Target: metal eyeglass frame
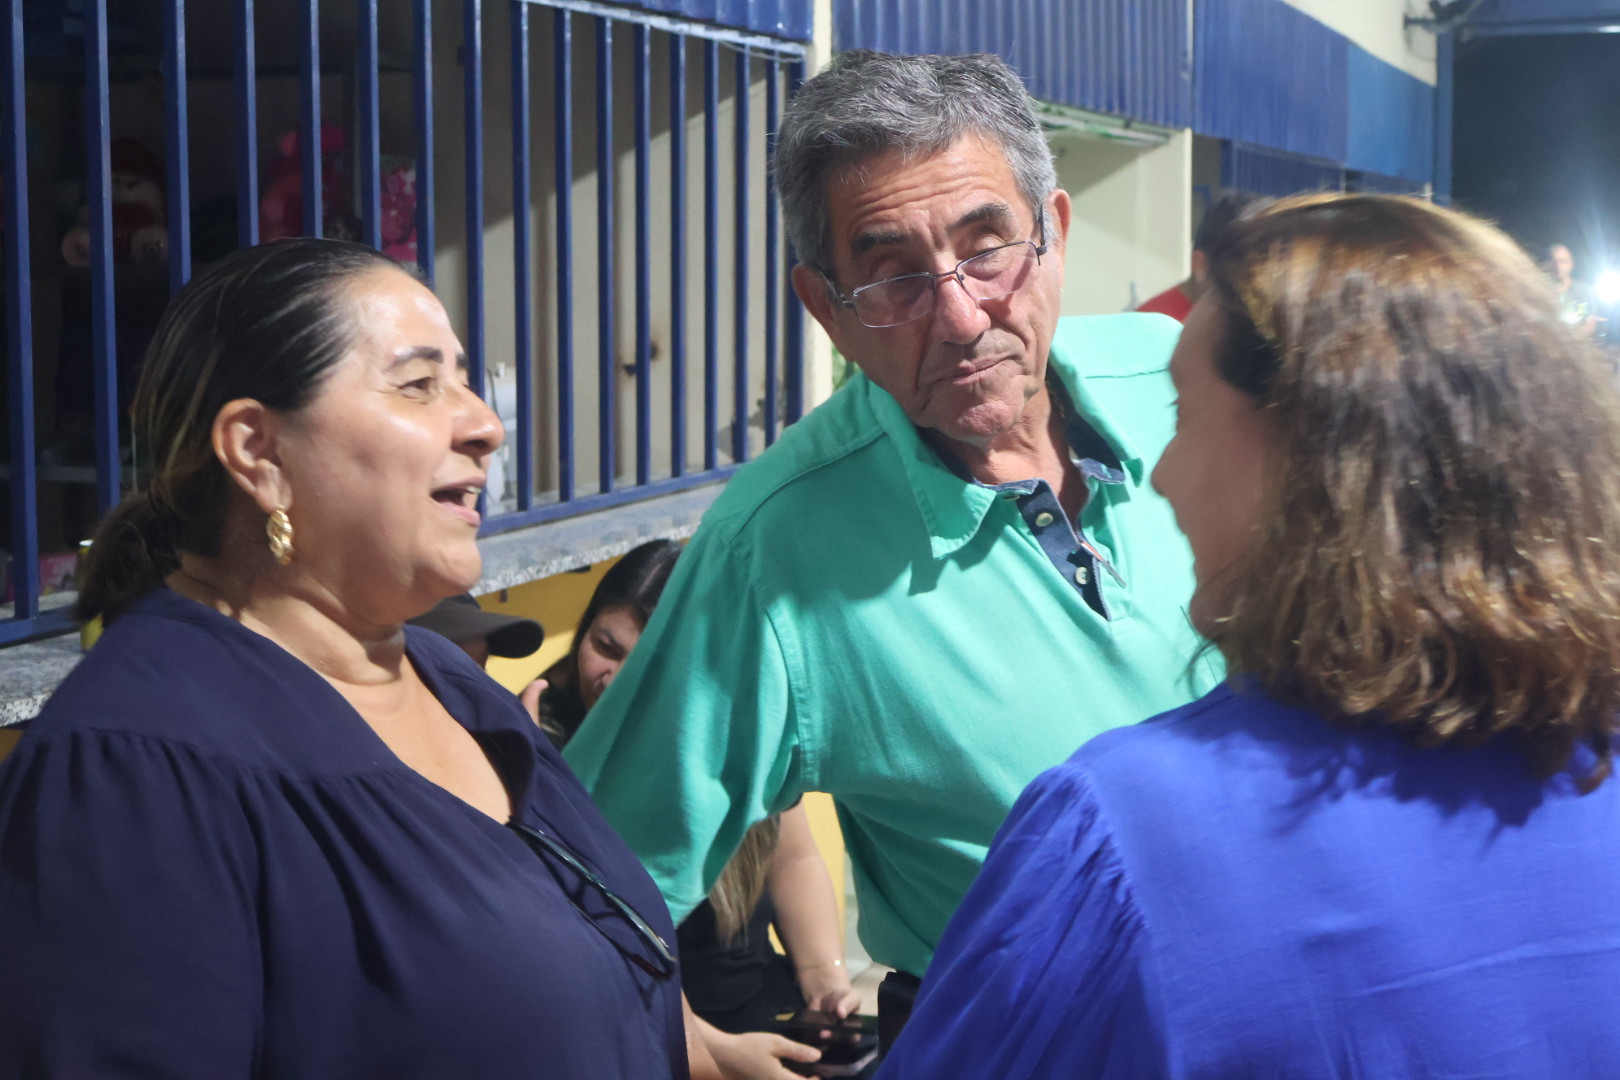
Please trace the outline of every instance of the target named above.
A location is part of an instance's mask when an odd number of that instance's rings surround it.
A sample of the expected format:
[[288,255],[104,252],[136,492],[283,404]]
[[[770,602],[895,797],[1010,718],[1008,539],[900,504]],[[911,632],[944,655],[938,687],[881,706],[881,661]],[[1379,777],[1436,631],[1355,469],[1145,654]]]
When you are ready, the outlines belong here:
[[585,919],[627,959],[656,979],[667,980],[676,973],[678,965],[666,942],[629,903],[613,891],[568,848],[536,827],[518,822],[509,822],[508,826],[522,838],[537,855],[543,851],[561,861],[604,898],[630,925],[656,958],[656,962],[628,948],[599,924],[596,918],[564,890],[570,901]]
[[[1010,295],[1020,290],[1011,290],[996,297],[975,297],[967,289],[967,280],[961,269],[964,265],[1011,248],[1026,245],[1033,247],[1037,266],[1050,249],[1044,238],[1044,206],[1037,216],[1037,229],[1040,240],[1023,240],[996,246],[959,261],[951,270],[939,273],[922,271],[890,277],[855,288],[847,295],[838,290],[830,275],[822,273],[834,296],[841,305],[856,312],[857,317],[867,328],[882,329],[905,325],[925,317],[932,312],[937,301],[939,283],[943,279],[953,277],[975,303]],[[935,300],[926,310],[906,320],[874,326],[862,319],[854,300],[869,290],[901,281],[929,278],[930,291]]]

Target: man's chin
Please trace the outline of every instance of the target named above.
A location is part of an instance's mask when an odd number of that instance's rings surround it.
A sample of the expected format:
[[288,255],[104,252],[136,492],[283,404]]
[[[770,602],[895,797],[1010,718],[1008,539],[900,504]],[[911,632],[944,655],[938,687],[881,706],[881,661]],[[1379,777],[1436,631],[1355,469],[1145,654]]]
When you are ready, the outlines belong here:
[[962,409],[937,411],[933,422],[923,424],[948,439],[978,445],[986,444],[1013,429],[1022,415],[1022,409],[1005,400],[980,401]]

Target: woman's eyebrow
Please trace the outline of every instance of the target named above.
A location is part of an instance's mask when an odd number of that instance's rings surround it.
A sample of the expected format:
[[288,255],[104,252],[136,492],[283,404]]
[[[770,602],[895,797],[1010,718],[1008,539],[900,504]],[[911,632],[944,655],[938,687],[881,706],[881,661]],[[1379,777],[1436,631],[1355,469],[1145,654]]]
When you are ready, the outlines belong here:
[[[431,346],[415,346],[398,351],[391,360],[387,370],[392,370],[409,362],[420,359],[436,363],[443,363],[444,357],[442,350]],[[465,357],[457,357],[461,362],[465,362]]]
[[[444,363],[444,353],[436,347],[428,346],[415,346],[397,352],[389,364],[387,370],[392,370],[411,361],[421,359],[436,363]],[[459,351],[454,358],[458,371],[466,372],[469,366],[466,354]]]

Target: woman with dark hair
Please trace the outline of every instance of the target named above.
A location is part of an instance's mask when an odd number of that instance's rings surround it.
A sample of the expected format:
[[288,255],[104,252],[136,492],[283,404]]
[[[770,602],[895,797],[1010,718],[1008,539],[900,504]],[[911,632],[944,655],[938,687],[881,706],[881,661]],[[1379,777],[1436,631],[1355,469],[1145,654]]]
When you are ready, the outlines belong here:
[[631,550],[614,563],[602,577],[581,618],[569,652],[541,676],[549,684],[540,697],[539,724],[559,748],[575,733],[589,710],[616,675],[652,614],[683,546],[675,540],[653,540]]
[[[844,965],[836,899],[802,803],[751,827],[709,893],[677,930],[682,987],[699,1022],[695,1028],[726,1080],[776,1080],[793,1076],[783,1062],[814,1063],[820,1051],[767,1030],[774,1015],[807,1007],[847,1016],[859,1002]],[[546,672],[538,722],[560,749],[575,732],[635,649],[682,551],[680,542],[655,539],[629,551],[604,574],[580,620],[570,651]],[[774,925],[788,955],[775,952],[768,935]]]
[[687,1077],[683,1025],[667,912],[653,884],[519,705],[453,644],[404,622],[474,585],[480,573],[477,499],[502,426],[466,383],[461,347],[436,297],[389,259],[359,244],[293,239],[235,253],[198,276],[170,303],[148,352],[135,404],[135,436],[152,465],[143,485],[103,521],[92,546],[79,610],[106,622],[102,638],[58,690],[0,770],[0,1076],[605,1078]]
[[1439,1077],[1568,1078],[1612,1076],[1620,1056],[1620,785],[1610,778],[1620,703],[1620,408],[1596,359],[1560,320],[1556,298],[1527,256],[1488,224],[1414,199],[1323,195],[1290,199],[1236,223],[1210,254],[1211,291],[1196,304],[1170,366],[1180,396],[1176,432],[1152,475],[1192,543],[1198,583],[1190,618],[1226,661],[1232,680],[1193,705],[1099,737],[1030,786],[999,833],[984,870],[953,921],[884,1077]]

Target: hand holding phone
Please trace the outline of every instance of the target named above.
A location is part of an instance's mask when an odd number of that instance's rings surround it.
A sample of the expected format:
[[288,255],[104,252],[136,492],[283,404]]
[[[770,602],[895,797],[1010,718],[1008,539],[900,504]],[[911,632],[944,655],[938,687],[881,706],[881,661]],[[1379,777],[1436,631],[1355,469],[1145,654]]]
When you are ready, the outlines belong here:
[[827,1077],[847,1077],[856,1075],[875,1058],[877,1051],[877,1022],[875,1017],[856,1015],[841,1018],[834,1014],[807,1008],[796,1013],[777,1016],[773,1026],[778,1033],[796,1041],[814,1046],[821,1050],[821,1058],[811,1063],[785,1062],[787,1067],[803,1075]]

